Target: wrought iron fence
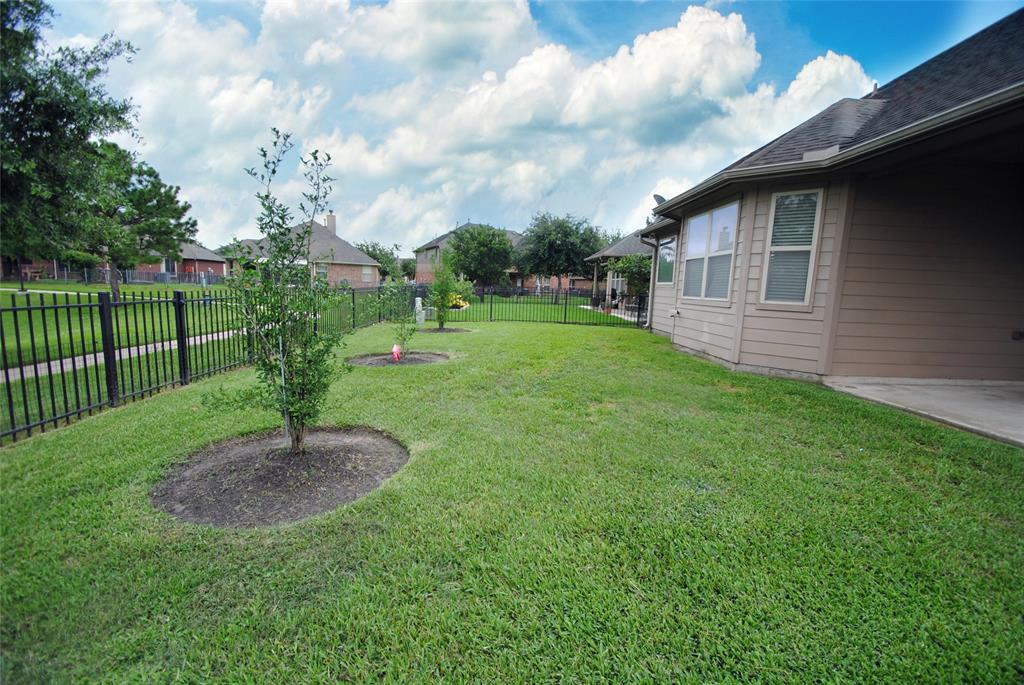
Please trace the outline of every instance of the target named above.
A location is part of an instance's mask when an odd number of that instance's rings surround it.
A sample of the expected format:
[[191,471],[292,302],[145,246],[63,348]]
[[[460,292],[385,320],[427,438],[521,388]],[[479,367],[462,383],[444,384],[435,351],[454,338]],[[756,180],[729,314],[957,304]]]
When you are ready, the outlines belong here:
[[[463,307],[449,310],[447,321],[452,323],[494,321],[539,322],[622,327],[645,327],[647,323],[647,295],[639,295],[618,297],[613,300],[600,293],[595,295],[589,290],[570,289],[537,291],[520,288],[509,288],[503,289],[487,288],[475,290]],[[429,286],[421,285],[417,287],[417,296],[429,302]]]
[[[14,293],[0,301],[0,356],[3,361],[0,392],[5,406],[0,421],[0,440],[11,440],[62,425],[99,410],[150,395],[166,387],[187,384],[191,381],[244,365],[250,361],[249,344],[235,295],[222,290],[128,293],[115,302],[108,293]],[[315,320],[320,329],[344,332],[375,323],[398,312],[381,311],[378,289],[332,291]],[[413,291],[410,287],[408,303],[411,311]]]

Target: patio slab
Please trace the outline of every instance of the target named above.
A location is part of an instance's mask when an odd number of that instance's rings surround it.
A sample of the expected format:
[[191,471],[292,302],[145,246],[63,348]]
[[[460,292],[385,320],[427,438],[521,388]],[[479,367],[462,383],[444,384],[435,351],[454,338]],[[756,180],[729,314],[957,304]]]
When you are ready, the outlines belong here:
[[831,377],[825,379],[825,384],[837,390],[908,411],[998,440],[1024,447],[1024,382],[936,380],[898,378],[867,378]]

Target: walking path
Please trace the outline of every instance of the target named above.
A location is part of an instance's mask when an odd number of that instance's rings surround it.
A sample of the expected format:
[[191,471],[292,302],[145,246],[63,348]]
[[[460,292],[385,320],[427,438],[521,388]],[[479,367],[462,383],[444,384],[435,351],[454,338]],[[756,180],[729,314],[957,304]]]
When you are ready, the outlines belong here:
[[[0,384],[10,381],[15,382],[20,380],[53,374],[67,373],[103,363],[103,355],[101,349],[93,353],[48,361],[41,361],[35,364],[27,363],[21,367],[12,367],[4,370],[0,376]],[[161,351],[177,349],[177,338],[138,346],[119,348],[116,352],[117,361],[127,360]],[[231,338],[237,331],[223,331],[188,338],[188,346],[200,345],[209,342]]]

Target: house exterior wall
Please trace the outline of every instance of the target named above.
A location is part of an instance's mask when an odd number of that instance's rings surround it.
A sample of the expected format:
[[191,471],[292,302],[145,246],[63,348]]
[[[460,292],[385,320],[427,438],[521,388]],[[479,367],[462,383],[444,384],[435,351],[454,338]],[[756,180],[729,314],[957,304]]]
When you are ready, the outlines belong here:
[[1024,210],[1019,202],[1019,176],[1006,167],[957,164],[924,166],[859,181],[854,196],[830,373],[834,375],[1024,380],[1024,341],[1011,339],[1012,331],[1024,329]]
[[439,257],[439,248],[431,248],[416,253],[416,274],[415,279],[417,283],[424,284],[429,284],[434,282],[434,263]]
[[363,266],[359,265],[343,264],[332,263],[328,265],[327,281],[332,286],[337,286],[347,282],[352,288],[376,287],[380,284],[379,271],[378,266],[370,266],[370,276],[369,280],[363,280]]

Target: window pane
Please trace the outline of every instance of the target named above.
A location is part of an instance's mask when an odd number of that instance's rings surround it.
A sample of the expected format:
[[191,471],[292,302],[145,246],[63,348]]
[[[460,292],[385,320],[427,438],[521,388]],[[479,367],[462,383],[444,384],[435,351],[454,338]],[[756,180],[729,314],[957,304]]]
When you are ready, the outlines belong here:
[[657,273],[657,283],[671,283],[673,280],[673,270],[675,259],[675,238],[670,238],[659,243],[659,259]]
[[738,210],[738,203],[734,203],[713,211],[711,221],[711,242],[710,253],[732,251],[735,239]]
[[765,297],[765,301],[797,302],[804,303],[808,274],[810,251],[794,251],[772,252],[769,259]]
[[776,198],[773,230],[771,246],[810,246],[812,242],[817,202],[817,193],[807,193],[805,194],[781,195]]
[[706,254],[708,229],[710,225],[710,214],[703,214],[692,218],[687,223],[687,234],[686,259],[702,257]]
[[687,260],[685,266],[683,289],[683,296],[688,297],[701,297],[701,285],[703,280],[704,258],[698,258],[691,260]]
[[724,298],[728,297],[729,289],[729,277],[732,255],[728,254],[708,258],[707,277],[707,281],[705,291],[705,297],[712,298]]

